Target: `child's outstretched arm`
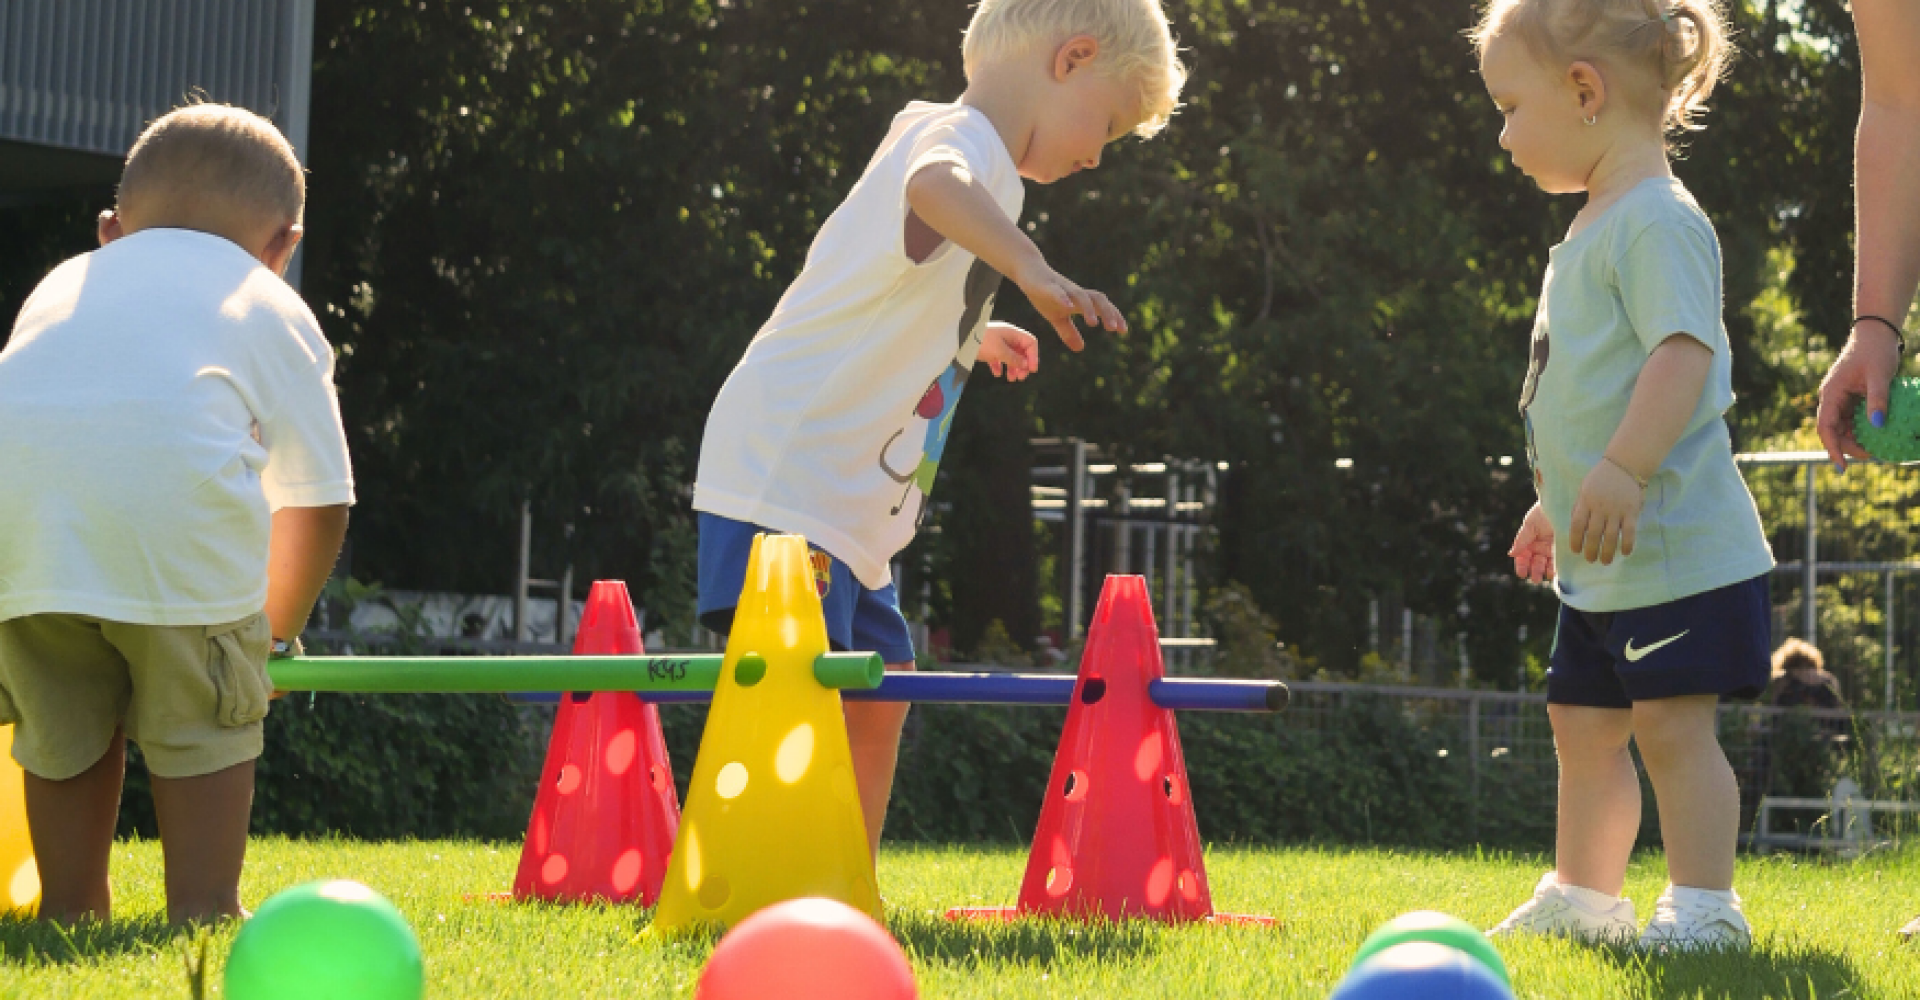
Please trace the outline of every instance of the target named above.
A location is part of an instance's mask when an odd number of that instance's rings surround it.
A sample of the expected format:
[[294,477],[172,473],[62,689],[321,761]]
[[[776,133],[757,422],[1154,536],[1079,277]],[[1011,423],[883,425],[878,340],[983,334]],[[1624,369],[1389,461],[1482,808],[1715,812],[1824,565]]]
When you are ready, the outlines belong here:
[[1125,320],[1103,293],[1081,287],[1053,270],[1039,250],[962,165],[942,161],[922,168],[908,181],[906,192],[909,207],[925,224],[1013,281],[1051,324],[1068,348],[1077,352],[1085,346],[1072,318],[1077,313],[1089,323],[1120,334],[1126,331]]
[[319,507],[285,507],[273,512],[269,555],[266,612],[275,639],[292,639],[300,633],[332,569],[344,541],[348,518],[348,506],[342,504]]
[[1705,344],[1689,335],[1677,333],[1660,342],[1639,373],[1626,414],[1597,464],[1583,481],[1568,526],[1570,548],[1592,562],[1611,563],[1617,549],[1621,555],[1631,555],[1645,487],[1684,432],[1697,407],[1712,366],[1713,353]]

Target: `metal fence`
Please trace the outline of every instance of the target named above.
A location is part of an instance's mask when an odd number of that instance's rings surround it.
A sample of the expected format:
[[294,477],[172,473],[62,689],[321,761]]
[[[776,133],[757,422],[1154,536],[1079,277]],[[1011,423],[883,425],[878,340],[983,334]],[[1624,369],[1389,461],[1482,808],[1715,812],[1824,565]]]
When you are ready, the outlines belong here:
[[1920,521],[1914,508],[1920,480],[1906,467],[1857,464],[1843,475],[1834,472],[1824,452],[1750,453],[1736,456],[1759,510],[1778,565],[1772,577],[1775,643],[1792,636],[1806,639],[1823,650],[1829,670],[1838,676],[1850,706],[1880,709],[1912,707],[1919,701],[1920,590]]
[[[1557,764],[1544,694],[1298,681],[1288,684],[1294,697],[1280,724],[1305,733],[1328,732],[1343,704],[1362,698],[1390,700],[1408,725],[1429,737],[1421,743],[1466,772],[1468,794],[1458,817],[1472,841],[1551,843],[1556,811]],[[1878,803],[1920,804],[1920,713],[1827,711],[1727,704],[1720,711],[1719,735],[1740,786],[1743,842],[1752,842],[1762,799],[1825,799],[1841,778],[1852,780],[1866,800]],[[1913,813],[1888,809],[1874,812],[1867,829],[1853,831],[1871,841],[1892,842],[1914,831]],[[1775,833],[1817,835],[1830,820],[1823,808],[1802,807],[1774,810]],[[1658,822],[1654,799],[1643,777],[1643,843],[1657,840]],[[1335,786],[1324,793],[1338,797],[1343,791]],[[1494,823],[1518,827],[1495,832]]]

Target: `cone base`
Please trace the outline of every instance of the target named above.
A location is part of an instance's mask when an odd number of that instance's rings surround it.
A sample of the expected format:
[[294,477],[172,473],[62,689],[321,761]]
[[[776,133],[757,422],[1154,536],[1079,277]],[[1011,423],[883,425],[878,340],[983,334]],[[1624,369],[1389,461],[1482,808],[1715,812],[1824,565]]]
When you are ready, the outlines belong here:
[[[956,907],[948,909],[943,916],[950,921],[970,920],[1009,922],[1027,917],[1076,919],[1092,923],[1093,917],[1078,917],[1068,913],[1053,914],[1022,910],[1017,907]],[[1266,927],[1284,926],[1274,917],[1260,915],[1213,913],[1194,921],[1180,921],[1164,917],[1142,914],[1132,919],[1149,919],[1164,923],[1204,922],[1215,925]]]

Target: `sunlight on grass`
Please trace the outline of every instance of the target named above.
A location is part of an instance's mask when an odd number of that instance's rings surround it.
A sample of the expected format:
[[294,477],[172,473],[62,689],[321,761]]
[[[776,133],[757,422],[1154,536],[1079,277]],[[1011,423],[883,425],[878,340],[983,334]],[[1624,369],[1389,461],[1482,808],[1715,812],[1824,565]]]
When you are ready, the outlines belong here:
[[[1011,904],[1024,867],[1024,851],[1010,848],[905,848],[887,850],[880,868],[891,928],[908,952],[927,998],[1099,997],[1104,998],[1325,997],[1370,929],[1401,912],[1430,907],[1488,926],[1529,894],[1542,867],[1540,859],[1318,849],[1214,850],[1207,860],[1216,909],[1277,917],[1280,928],[1169,927],[1139,922],[1094,926],[1060,922],[949,922],[942,914],[951,906]],[[431,998],[456,998],[687,997],[713,941],[635,942],[647,914],[627,907],[516,905],[487,898],[509,886],[518,846],[447,842],[381,843],[264,839],[252,844],[243,895],[255,903],[280,888],[317,878],[344,877],[365,881],[394,901],[417,929],[426,955]],[[1739,882],[1759,937],[1754,953],[1659,958],[1551,941],[1502,942],[1520,996],[1533,998],[1920,997],[1920,946],[1902,945],[1892,931],[1920,909],[1920,854],[1842,864],[1779,857],[1743,862]],[[0,998],[188,998],[187,958],[195,937],[164,927],[158,844],[133,841],[114,850],[117,921],[109,927],[53,928],[0,920]],[[1659,855],[1642,855],[1630,873],[1628,893],[1646,914],[1665,881]],[[211,935],[210,997],[235,930],[225,926]]]

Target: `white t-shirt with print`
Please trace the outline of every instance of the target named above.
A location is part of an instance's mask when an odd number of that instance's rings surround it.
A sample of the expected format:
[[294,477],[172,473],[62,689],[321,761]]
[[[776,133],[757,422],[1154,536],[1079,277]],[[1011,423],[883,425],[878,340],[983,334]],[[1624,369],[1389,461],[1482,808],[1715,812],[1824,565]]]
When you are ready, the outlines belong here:
[[[1642,181],[1584,229],[1553,248],[1531,342],[1531,359],[1521,401],[1539,498],[1555,533],[1555,588],[1564,603],[1580,611],[1607,612],[1655,606],[1750,579],[1775,565],[1755,505],[1733,459],[1725,413],[1734,401],[1729,337],[1722,322],[1721,251],[1711,223],[1679,180],[1662,177]],[[1569,522],[1583,479],[1599,461],[1625,415],[1641,370],[1653,351],[1675,334],[1694,338],[1714,354],[1696,410],[1646,489],[1633,553],[1604,565],[1571,551]]]
[[911,540],[943,452],[956,404],[975,360],[1001,275],[949,241],[918,265],[905,253],[906,183],[921,167],[948,162],[964,167],[1013,220],[1020,212],[1025,191],[1005,144],[985,115],[964,105],[914,102],[898,115],[862,177],[819,231],[802,269],[721,389],[707,419],[693,503],[695,510],[801,535],[844,562],[871,589],[888,583],[890,559]]
[[216,236],[181,228],[140,231],[60,265],[29,295],[0,359],[0,620],[38,613],[73,613],[133,624],[220,625],[264,609],[271,510],[352,503],[354,488],[333,383],[334,356],[299,294],[238,245]]

